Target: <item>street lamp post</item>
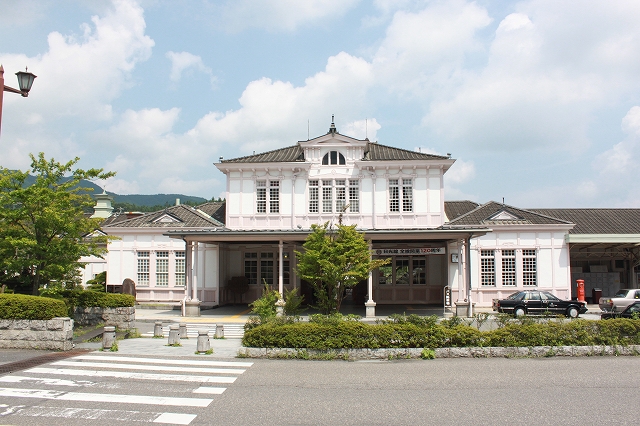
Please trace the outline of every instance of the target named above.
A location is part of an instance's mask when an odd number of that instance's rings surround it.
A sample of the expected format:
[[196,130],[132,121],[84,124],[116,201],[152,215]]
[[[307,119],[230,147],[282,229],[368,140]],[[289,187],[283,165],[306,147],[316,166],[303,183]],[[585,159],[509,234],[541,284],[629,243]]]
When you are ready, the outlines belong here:
[[18,80],[19,85],[19,89],[17,89],[4,85],[4,68],[0,63],[0,85],[3,89],[0,93],[0,130],[1,132],[2,112],[3,98],[3,94],[5,91],[19,94],[24,97],[27,97],[29,92],[36,77],[33,73],[28,72],[27,68],[24,72],[20,71],[16,73]]

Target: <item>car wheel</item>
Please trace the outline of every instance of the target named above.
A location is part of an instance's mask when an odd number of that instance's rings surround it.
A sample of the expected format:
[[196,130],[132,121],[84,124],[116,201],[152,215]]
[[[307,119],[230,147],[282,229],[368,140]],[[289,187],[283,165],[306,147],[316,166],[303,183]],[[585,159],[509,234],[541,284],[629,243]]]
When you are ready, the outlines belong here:
[[520,317],[525,315],[525,311],[524,308],[520,307],[516,307],[514,311],[514,316],[516,317]]
[[567,317],[573,318],[577,318],[579,314],[579,312],[577,308],[575,307],[569,307],[566,313]]

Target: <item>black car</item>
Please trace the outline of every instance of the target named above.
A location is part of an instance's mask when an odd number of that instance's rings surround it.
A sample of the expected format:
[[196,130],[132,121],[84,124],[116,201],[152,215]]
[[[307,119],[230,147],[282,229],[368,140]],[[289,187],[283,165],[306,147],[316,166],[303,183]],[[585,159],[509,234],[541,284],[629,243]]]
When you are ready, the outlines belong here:
[[516,292],[512,294],[505,299],[493,299],[493,310],[498,312],[514,314],[516,316],[521,316],[527,314],[535,314],[552,313],[565,315],[575,319],[578,315],[587,312],[586,303],[572,300],[570,301],[563,300],[546,291],[530,290]]
[[640,300],[631,304],[621,312],[611,312],[609,311],[601,313],[601,319],[622,318],[631,318],[636,319],[640,318]]

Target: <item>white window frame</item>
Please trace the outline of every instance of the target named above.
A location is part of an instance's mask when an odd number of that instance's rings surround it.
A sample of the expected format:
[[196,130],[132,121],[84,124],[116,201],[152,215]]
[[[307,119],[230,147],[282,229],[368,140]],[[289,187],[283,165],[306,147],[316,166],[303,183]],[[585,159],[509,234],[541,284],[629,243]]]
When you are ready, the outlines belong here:
[[501,252],[501,264],[502,282],[502,286],[514,287],[517,286],[517,274],[516,249],[502,249]]
[[496,283],[495,253],[495,250],[481,249],[480,252],[480,283],[482,287],[495,287]]
[[137,251],[137,286],[149,286],[150,270],[150,251]]
[[537,274],[537,249],[522,249],[522,281],[523,287],[534,287],[538,285]]
[[182,287],[186,285],[186,251],[176,251],[175,254],[175,261],[174,259],[175,267],[174,273],[175,277],[175,286]]
[[154,254],[156,259],[155,272],[156,272],[155,277],[156,286],[161,287],[168,287],[169,283],[169,251],[158,251]]
[[272,180],[262,179],[260,180],[256,180],[256,213],[261,214],[268,214],[280,213],[279,205],[280,205],[280,180]]

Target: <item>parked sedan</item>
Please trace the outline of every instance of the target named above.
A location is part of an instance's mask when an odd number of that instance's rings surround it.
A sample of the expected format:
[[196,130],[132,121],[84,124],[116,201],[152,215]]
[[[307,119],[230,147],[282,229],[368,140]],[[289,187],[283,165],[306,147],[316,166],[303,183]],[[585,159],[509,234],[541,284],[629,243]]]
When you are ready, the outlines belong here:
[[498,312],[514,314],[516,316],[521,316],[527,314],[533,314],[552,313],[565,315],[572,318],[578,317],[578,315],[587,312],[586,303],[573,300],[569,301],[563,300],[546,291],[530,290],[516,292],[512,294],[505,299],[493,299],[493,310]]
[[625,309],[621,312],[603,312],[601,315],[601,319],[622,318],[636,318],[640,317],[640,301],[636,301],[630,305]]
[[599,300],[599,306],[602,311],[609,312],[621,312],[628,306],[638,300],[640,300],[640,289],[619,289],[613,297],[601,297]]

